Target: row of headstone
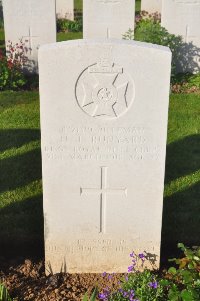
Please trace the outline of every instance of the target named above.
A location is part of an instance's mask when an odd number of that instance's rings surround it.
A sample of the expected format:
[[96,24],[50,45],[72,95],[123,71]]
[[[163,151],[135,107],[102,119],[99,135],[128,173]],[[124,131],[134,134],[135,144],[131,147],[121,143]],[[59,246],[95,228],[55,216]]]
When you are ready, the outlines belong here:
[[[28,59],[26,66],[27,71],[37,72],[38,68],[37,64],[38,60],[38,49],[40,45],[56,42],[56,12],[58,17],[73,19],[74,17],[73,8],[74,0],[46,0],[42,1],[38,0],[4,0],[4,21],[6,44],[10,41],[15,44],[20,42],[24,44],[27,51],[26,55]],[[84,0],[84,38],[94,38],[98,37],[107,38],[122,38],[122,35],[130,28],[134,29],[135,11],[135,0],[121,0],[117,1],[113,0]]]

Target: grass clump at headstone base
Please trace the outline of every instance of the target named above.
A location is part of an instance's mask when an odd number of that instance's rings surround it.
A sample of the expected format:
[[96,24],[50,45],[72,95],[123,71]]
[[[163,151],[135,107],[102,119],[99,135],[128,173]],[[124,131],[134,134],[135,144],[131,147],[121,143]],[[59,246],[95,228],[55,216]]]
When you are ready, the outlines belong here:
[[11,299],[9,294],[6,288],[1,283],[0,285],[0,301],[12,301],[12,299]]
[[[0,176],[0,235],[1,253],[13,253],[20,252],[32,251],[33,255],[38,251],[43,252],[43,224],[42,191],[41,155],[40,144],[39,99],[38,92],[8,92],[0,92],[0,167],[1,171]],[[199,154],[200,144],[200,95],[190,94],[172,94],[170,102],[168,137],[166,169],[165,191],[163,221],[162,246],[162,258],[166,261],[167,257],[171,257],[176,250],[176,243],[183,242],[188,245],[198,245],[200,234],[200,201],[200,158]],[[34,246],[40,246],[37,250]]]

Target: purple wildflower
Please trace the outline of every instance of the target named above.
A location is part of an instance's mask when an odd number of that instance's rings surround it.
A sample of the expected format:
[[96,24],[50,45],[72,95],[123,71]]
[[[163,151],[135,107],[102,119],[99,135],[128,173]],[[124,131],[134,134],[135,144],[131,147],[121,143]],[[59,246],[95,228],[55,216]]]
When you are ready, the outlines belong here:
[[143,262],[145,259],[145,255],[142,253],[141,253],[138,255],[139,257]]
[[128,273],[132,272],[134,270],[134,266],[132,265],[128,267]]
[[152,282],[150,282],[149,285],[151,288],[157,289],[158,285],[158,282],[156,281]]
[[99,299],[104,300],[105,300],[106,296],[104,293],[99,293],[98,295]]
[[105,289],[101,294],[100,292],[98,296],[99,298],[99,299],[104,301],[108,300],[109,296],[109,290],[107,290]]
[[125,277],[125,281],[128,281],[128,276],[126,275]]
[[130,252],[130,257],[135,257],[135,253],[133,251],[131,254]]
[[102,275],[104,277],[108,274],[105,272],[103,272]]

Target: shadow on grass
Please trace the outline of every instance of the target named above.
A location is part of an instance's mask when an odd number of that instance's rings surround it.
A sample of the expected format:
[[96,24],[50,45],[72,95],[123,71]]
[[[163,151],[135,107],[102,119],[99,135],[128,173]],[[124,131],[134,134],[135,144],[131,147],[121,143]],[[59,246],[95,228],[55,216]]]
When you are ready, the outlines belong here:
[[200,135],[191,135],[193,136],[188,136],[183,139],[170,144],[167,147],[166,165],[166,169],[165,182],[168,183],[181,177],[188,175],[197,171],[200,170]]
[[40,149],[36,149],[28,152],[24,154],[13,157],[0,161],[0,168],[1,172],[0,179],[0,193],[16,189],[16,188],[23,187],[36,180],[40,180],[41,178],[41,153]]
[[0,210],[0,256],[12,257],[13,258],[30,256],[44,258],[44,246],[43,223],[42,194],[34,197],[18,202],[13,203],[1,209]]
[[[199,245],[200,231],[200,180],[194,185],[191,180],[191,185],[188,184],[187,188],[173,194],[164,199],[162,235],[162,241],[161,256],[163,265],[167,264],[167,258],[171,258],[178,255],[177,244],[181,242],[188,246]],[[199,170],[200,170],[200,135],[192,135],[169,145],[168,144],[167,150],[166,173],[166,184],[183,176],[189,175]]]
[[38,98],[38,92],[22,91],[21,92],[17,91],[2,91],[4,92],[0,92],[0,111],[5,109],[15,107],[13,106],[20,105],[29,104],[36,101]]
[[[18,198],[17,192],[14,191],[12,195],[13,202],[9,197],[9,195],[6,197],[9,204],[0,209],[0,256],[4,255],[16,257],[17,256],[28,256],[32,254],[34,256],[43,256],[44,249],[43,244],[44,239],[43,232],[43,220],[42,197],[39,191],[37,196],[31,197],[26,196],[20,201],[15,200],[15,193]],[[0,193],[9,192],[18,188],[21,188],[23,194],[23,188],[34,181],[41,180],[42,176],[41,165],[41,152],[39,148],[20,154],[19,154],[13,150],[14,154],[13,156],[0,160]],[[4,130],[0,131],[0,152],[14,148],[18,148],[24,145],[24,150],[26,151],[26,144],[35,141],[40,140],[40,130],[23,129],[21,130]],[[27,192],[32,194],[36,194],[35,190],[34,192],[35,186]]]
[[162,236],[162,241],[161,256],[163,264],[166,265],[167,261],[167,258],[173,258],[177,254],[177,244],[180,242],[184,243],[187,246],[192,246],[200,244],[200,205],[200,181],[188,189],[176,193],[169,197],[166,197],[164,201],[163,217]]
[[28,129],[18,130],[14,129],[16,130],[1,130],[0,133],[0,152],[2,152],[12,148],[18,148],[30,142],[40,140],[40,131],[36,129]]

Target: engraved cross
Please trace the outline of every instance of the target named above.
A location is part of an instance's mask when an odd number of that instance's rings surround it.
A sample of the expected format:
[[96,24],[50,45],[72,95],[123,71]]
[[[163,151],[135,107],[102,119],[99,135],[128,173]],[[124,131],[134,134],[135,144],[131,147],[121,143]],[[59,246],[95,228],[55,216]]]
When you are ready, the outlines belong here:
[[99,194],[100,196],[100,233],[105,233],[106,227],[106,206],[107,194],[112,194],[123,195],[127,196],[127,188],[108,188],[107,185],[107,173],[108,167],[101,167],[101,181],[100,188],[80,188],[80,193],[81,195],[86,194],[84,195],[93,194]]
[[189,27],[187,24],[186,28],[185,41],[187,44],[189,40]]
[[24,38],[26,42],[26,38],[28,43],[29,43],[29,49],[31,55],[32,49],[32,45],[33,47],[32,40],[34,38],[38,38],[38,36],[33,36],[31,32],[31,28],[29,26],[29,29],[28,36],[23,36],[23,40]]

